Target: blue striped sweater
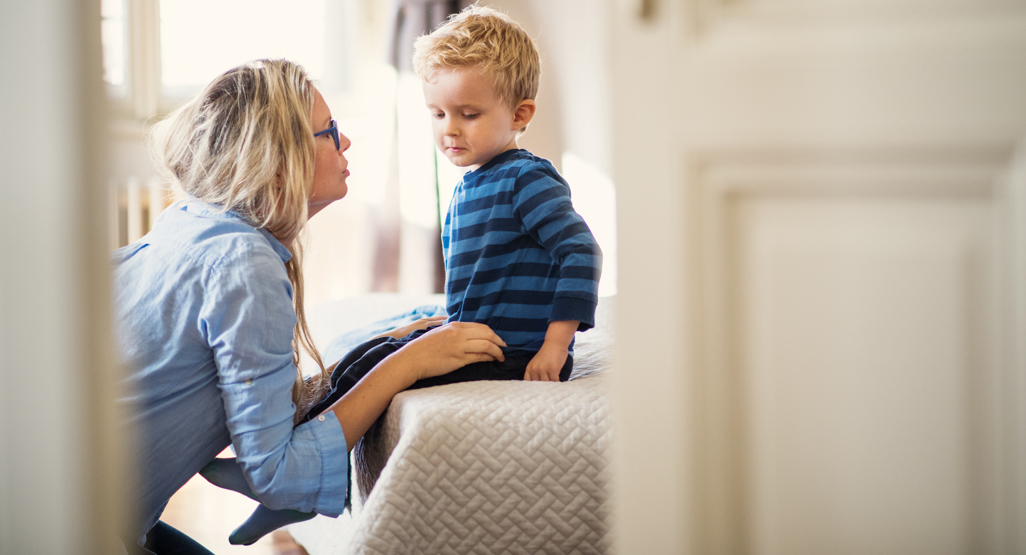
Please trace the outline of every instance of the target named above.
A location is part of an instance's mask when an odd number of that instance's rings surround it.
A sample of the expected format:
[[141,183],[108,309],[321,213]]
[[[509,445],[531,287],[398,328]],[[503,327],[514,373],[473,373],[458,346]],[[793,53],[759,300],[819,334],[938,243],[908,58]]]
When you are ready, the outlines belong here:
[[503,152],[475,171],[466,173],[456,188],[446,217],[442,235],[443,250],[446,266],[446,298],[449,321],[481,322],[489,325],[507,344],[506,355],[524,355],[538,351],[543,343],[548,324],[553,321],[579,320],[579,332],[593,327],[601,265],[601,251],[586,223],[572,208],[569,186],[548,161],[521,149]]

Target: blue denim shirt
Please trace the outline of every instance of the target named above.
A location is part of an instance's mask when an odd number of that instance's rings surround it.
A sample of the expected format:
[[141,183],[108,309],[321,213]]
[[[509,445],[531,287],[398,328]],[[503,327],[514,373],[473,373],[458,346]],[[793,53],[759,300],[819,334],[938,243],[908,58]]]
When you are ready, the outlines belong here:
[[342,512],[348,483],[348,454],[342,428],[332,411],[294,429],[291,391],[296,374],[291,346],[296,318],[285,263],[292,254],[266,230],[253,228],[232,212],[216,214],[216,208],[193,201],[176,202],[161,215],[151,232],[140,240],[112,253],[114,308],[119,353],[128,370],[122,402],[127,410],[127,420],[137,435],[137,480],[132,515],[139,520],[130,532],[141,539],[158,519],[170,496],[231,443],[254,492],[268,508],[288,508],[336,516]]

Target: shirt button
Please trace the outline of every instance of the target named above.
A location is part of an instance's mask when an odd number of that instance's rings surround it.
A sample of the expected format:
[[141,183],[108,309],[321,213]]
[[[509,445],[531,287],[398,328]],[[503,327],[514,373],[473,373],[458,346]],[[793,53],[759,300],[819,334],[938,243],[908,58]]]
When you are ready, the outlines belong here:
[[322,415],[318,417],[318,421],[322,421],[321,422],[325,421],[325,417]]
[[244,383],[246,386],[250,386],[252,384],[252,380],[250,379],[246,379]]

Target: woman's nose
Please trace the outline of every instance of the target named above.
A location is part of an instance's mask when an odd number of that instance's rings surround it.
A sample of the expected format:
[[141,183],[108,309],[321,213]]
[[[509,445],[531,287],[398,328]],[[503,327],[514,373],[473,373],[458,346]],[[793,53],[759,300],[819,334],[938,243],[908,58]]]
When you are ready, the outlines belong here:
[[350,139],[346,136],[340,132],[339,135],[339,153],[346,151],[352,144]]

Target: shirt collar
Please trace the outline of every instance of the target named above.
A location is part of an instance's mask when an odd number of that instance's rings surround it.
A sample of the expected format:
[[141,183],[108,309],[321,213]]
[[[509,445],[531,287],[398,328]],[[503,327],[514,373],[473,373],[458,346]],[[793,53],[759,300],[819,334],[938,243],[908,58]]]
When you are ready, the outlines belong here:
[[[179,201],[178,209],[185,212],[198,216],[210,218],[237,221],[252,227],[252,224],[236,212],[229,210],[225,211],[219,206],[203,202],[190,195],[185,200]],[[272,248],[278,255],[284,263],[289,261],[293,255],[286,247],[265,228],[254,228],[266,238]]]
[[469,171],[464,174],[468,177],[479,175],[485,171],[514,157],[525,151],[522,149],[509,149],[498,154],[490,160],[475,170]]
[[256,230],[263,234],[277,254],[278,254],[283,263],[288,262],[293,256],[291,252],[278,240],[268,231],[264,228],[259,228]]

